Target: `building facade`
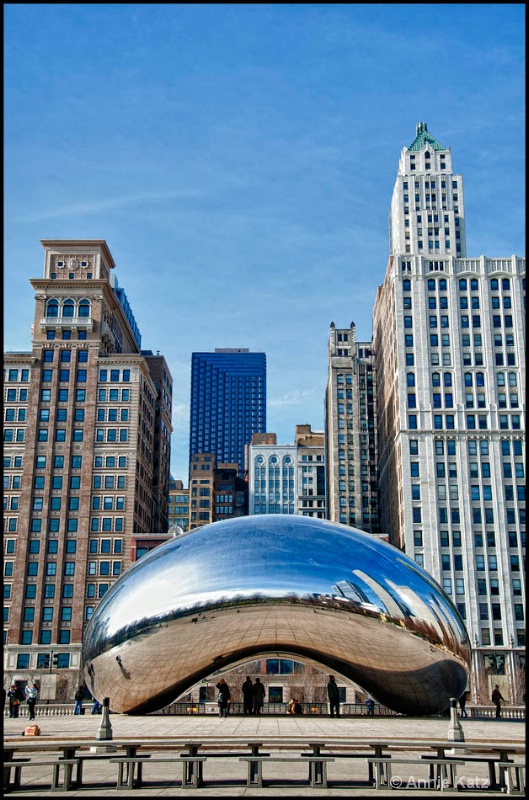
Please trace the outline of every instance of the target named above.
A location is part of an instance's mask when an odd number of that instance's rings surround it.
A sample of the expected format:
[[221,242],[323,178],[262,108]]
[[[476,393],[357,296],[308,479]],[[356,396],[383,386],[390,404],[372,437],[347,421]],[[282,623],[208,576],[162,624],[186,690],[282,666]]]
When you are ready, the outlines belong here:
[[204,453],[211,453],[215,455],[217,463],[237,463],[240,477],[244,477],[244,466],[245,446],[249,444],[253,433],[263,433],[266,429],[266,355],[262,353],[253,353],[244,348],[236,349],[217,349],[212,353],[192,353],[190,408],[190,464],[194,455]]
[[375,364],[372,344],[357,342],[354,322],[347,328],[339,329],[331,322],[328,346],[328,375],[325,402],[325,428],[327,483],[327,514],[331,521],[353,526],[370,533],[379,533],[377,473],[376,381]]
[[172,526],[181,528],[184,532],[190,529],[189,489],[185,489],[182,480],[174,479],[171,475],[169,482],[168,513],[168,524],[170,529]]
[[215,453],[202,453],[193,455],[190,465],[189,496],[189,526],[191,530],[209,523],[247,515],[248,511],[248,488],[246,480],[239,476],[239,465],[235,463],[217,463]]
[[294,444],[277,445],[276,434],[255,435],[247,452],[247,465],[249,489],[249,514],[298,514],[326,519],[325,494],[325,452],[323,432],[313,432],[310,425],[297,425]]
[[390,256],[385,277],[375,301],[373,342],[377,368],[379,477],[381,528],[389,532],[392,543],[406,551],[434,577],[452,599],[466,623],[473,649],[472,700],[487,702],[495,682],[512,702],[520,702],[525,691],[525,612],[524,608],[525,504],[525,259],[516,257],[497,258],[467,257],[462,176],[453,174],[450,149],[436,141],[421,122],[414,142],[402,151],[390,212]]
[[[166,531],[171,433],[172,378],[164,357],[141,349],[141,337],[125,294],[113,277],[114,261],[104,240],[45,240],[44,278],[30,280],[36,293],[31,352],[4,354],[4,672],[6,679],[39,677],[42,699],[64,699],[78,680],[83,630],[104,593],[133,560],[131,537],[136,533]],[[52,652],[57,657],[59,672],[52,674],[44,669]]]

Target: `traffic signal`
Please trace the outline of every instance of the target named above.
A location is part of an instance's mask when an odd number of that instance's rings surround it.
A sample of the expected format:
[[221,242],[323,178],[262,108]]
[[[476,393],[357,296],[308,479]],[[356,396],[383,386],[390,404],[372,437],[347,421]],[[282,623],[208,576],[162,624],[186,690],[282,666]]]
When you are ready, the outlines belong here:
[[60,654],[53,654],[52,663],[53,663],[53,667],[56,668],[58,667],[59,655]]
[[41,667],[45,669],[48,669],[50,665],[50,655],[49,653],[47,654],[43,654],[41,659],[42,663],[41,662]]

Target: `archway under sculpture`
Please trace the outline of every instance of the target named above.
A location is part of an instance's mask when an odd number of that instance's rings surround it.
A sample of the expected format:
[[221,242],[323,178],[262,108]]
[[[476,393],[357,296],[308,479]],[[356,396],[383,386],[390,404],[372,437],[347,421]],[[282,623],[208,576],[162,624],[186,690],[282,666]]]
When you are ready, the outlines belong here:
[[349,527],[303,516],[261,515],[216,522],[169,540],[135,562],[108,591],[93,615],[83,640],[83,660],[86,684],[97,699],[109,698],[112,711],[139,715],[162,708],[211,674],[258,658],[278,655],[303,661],[350,679],[387,707],[403,714],[428,715],[445,712],[451,697],[460,697],[466,686],[470,662],[469,638],[457,610],[435,580],[405,554],[378,538]]

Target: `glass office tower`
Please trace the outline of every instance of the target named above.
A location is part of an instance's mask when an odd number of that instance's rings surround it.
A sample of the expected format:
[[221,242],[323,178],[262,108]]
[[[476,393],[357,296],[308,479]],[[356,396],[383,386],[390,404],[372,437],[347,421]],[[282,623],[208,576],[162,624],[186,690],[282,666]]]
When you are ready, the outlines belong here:
[[231,349],[216,349],[211,353],[192,353],[192,364],[190,408],[190,463],[194,455],[201,453],[214,453],[218,463],[238,463],[240,477],[244,476],[244,460],[245,446],[250,443],[252,434],[266,432],[266,355],[262,353],[253,353],[244,348]]

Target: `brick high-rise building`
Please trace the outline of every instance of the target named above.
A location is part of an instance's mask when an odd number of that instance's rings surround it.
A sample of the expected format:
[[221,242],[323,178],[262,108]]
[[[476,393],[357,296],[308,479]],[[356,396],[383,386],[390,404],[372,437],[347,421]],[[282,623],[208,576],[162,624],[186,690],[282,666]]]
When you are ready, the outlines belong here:
[[[42,241],[45,253],[44,277],[30,280],[36,294],[31,352],[4,354],[4,672],[6,679],[40,677],[42,699],[70,698],[72,686],[78,682],[83,631],[99,599],[131,562],[131,536],[139,533],[166,532],[171,432],[172,378],[164,357],[141,349],[141,336],[125,294],[113,276],[114,261],[104,240]],[[59,673],[49,674],[45,667],[52,650],[58,657]]]
[[525,501],[525,258],[514,257],[467,257],[462,176],[453,173],[451,151],[431,136],[422,122],[411,145],[402,150],[390,211],[390,255],[385,277],[375,300],[373,341],[377,373],[379,476],[381,524],[393,543],[421,564],[447,592],[465,620],[473,646],[472,700],[488,701],[493,683],[500,684],[503,695],[513,702],[521,702],[525,689],[525,610],[524,605]]

